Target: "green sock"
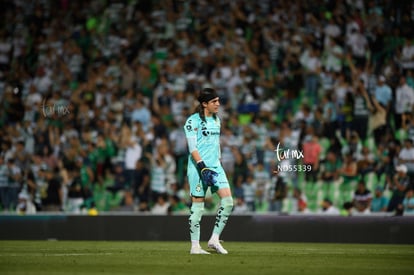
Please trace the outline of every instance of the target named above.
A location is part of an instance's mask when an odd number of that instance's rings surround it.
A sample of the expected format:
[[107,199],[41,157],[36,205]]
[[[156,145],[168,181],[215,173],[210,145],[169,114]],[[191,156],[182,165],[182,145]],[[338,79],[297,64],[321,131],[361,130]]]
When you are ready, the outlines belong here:
[[233,207],[233,200],[231,196],[229,196],[221,199],[221,203],[220,208],[219,208],[217,213],[215,225],[213,230],[213,234],[215,234],[219,236],[223,230],[232,211]]
[[191,241],[199,241],[200,239],[200,223],[204,210],[204,202],[193,202],[191,208],[189,220],[190,232]]

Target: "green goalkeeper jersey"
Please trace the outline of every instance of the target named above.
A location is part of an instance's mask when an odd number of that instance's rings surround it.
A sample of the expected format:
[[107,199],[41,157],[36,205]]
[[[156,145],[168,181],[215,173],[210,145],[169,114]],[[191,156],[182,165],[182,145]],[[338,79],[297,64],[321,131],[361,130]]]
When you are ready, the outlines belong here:
[[220,121],[218,117],[215,118],[211,117],[206,117],[206,122],[202,121],[198,113],[193,113],[187,120],[184,126],[184,129],[186,136],[190,153],[197,149],[202,159],[205,163],[207,167],[216,167],[220,166]]

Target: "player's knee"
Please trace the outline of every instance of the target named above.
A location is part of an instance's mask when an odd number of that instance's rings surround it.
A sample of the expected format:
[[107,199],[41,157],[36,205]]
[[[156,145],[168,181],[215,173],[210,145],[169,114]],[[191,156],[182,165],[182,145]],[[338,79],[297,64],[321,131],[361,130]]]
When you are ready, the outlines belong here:
[[196,203],[198,204],[193,204],[191,208],[191,214],[189,218],[191,222],[197,223],[200,222],[201,218],[202,217],[205,210],[204,205],[204,203]]
[[233,198],[230,196],[226,197],[224,197],[221,201],[221,205],[226,212],[230,213],[232,210],[234,205]]

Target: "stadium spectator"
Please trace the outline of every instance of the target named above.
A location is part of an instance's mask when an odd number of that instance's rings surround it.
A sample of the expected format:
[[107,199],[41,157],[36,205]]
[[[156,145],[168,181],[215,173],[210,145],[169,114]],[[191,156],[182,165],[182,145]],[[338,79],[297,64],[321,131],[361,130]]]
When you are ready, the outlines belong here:
[[308,203],[302,200],[299,200],[297,205],[298,211],[298,213],[305,214],[312,214],[312,211],[308,208],[307,204]]
[[308,136],[306,136],[303,145],[302,144],[304,158],[303,159],[303,165],[310,165],[310,170],[305,174],[305,178],[308,183],[316,183],[319,171],[320,159],[320,155],[322,151],[322,148],[319,143],[318,136],[313,133],[313,128],[309,128],[310,132]]
[[404,113],[402,116],[402,128],[403,130],[406,134],[407,138],[408,138],[414,141],[414,125],[413,114],[411,113]]
[[388,117],[389,106],[378,103],[377,99],[373,97],[370,97],[370,101],[368,101],[368,106],[371,112],[369,119],[369,127],[368,132],[373,133],[374,137],[375,145],[379,146],[379,144],[384,142],[384,138],[386,135],[387,128],[389,130],[387,117]]
[[257,116],[253,118],[253,119],[251,127],[252,129],[253,135],[255,139],[255,147],[257,159],[257,162],[263,164],[264,158],[264,148],[266,143],[267,133],[267,129],[263,118],[259,116]]
[[81,180],[78,169],[73,169],[73,170],[69,172],[69,176],[70,180],[68,184],[67,191],[67,197],[68,202],[65,206],[65,210],[69,212],[77,214],[80,213],[81,207],[84,203],[84,199],[86,198],[85,190],[82,185]]
[[249,212],[249,207],[248,209],[247,205],[244,200],[243,197],[236,197],[236,200],[233,211],[233,214],[245,214]]
[[249,168],[248,168],[245,155],[241,152],[239,148],[233,146],[232,151],[235,159],[233,173],[233,185],[235,185],[236,180],[240,177],[242,178],[243,182],[247,180],[247,176],[249,173]]
[[340,212],[338,208],[334,206],[332,201],[328,198],[325,198],[322,203],[320,213],[326,215],[340,215]]
[[348,154],[351,154],[353,158],[356,158],[360,153],[363,146],[363,143],[359,137],[358,133],[356,132],[352,132],[350,136],[346,139],[341,141],[343,144],[341,151],[342,156],[344,156]]
[[352,58],[353,58],[356,65],[363,67],[365,66],[367,61],[366,58],[367,55],[369,50],[368,46],[368,42],[367,38],[363,35],[362,30],[354,25],[349,24],[351,25],[350,30],[346,38],[346,46],[351,50]]
[[119,162],[114,165],[113,174],[113,185],[107,188],[110,191],[114,193],[128,187],[128,183],[126,175],[125,170],[121,162]]
[[363,181],[359,181],[357,185],[357,188],[354,193],[353,201],[353,205],[356,210],[360,213],[362,213],[366,214],[370,212],[371,207],[372,195],[370,190],[366,188],[366,183]]
[[253,174],[255,185],[255,198],[256,206],[261,209],[265,206],[268,200],[272,195],[271,191],[270,193],[271,187],[271,179],[269,171],[268,171],[264,169],[264,165],[262,163],[258,163],[253,169]]
[[372,199],[371,204],[371,212],[386,212],[388,206],[389,200],[388,198],[384,196],[384,192],[383,187],[379,186],[378,185],[375,189],[375,193]]
[[9,209],[8,189],[8,171],[7,166],[4,162],[4,157],[0,157],[0,195],[1,209],[4,211],[8,211]]
[[170,206],[170,202],[168,200],[168,195],[165,193],[159,193],[156,198],[155,201],[155,202],[151,209],[151,213],[155,215],[167,215],[169,211]]
[[374,169],[376,175],[376,179],[378,183],[382,183],[382,186],[384,186],[384,182],[382,182],[382,181],[384,174],[386,174],[384,178],[391,174],[393,170],[391,159],[390,157],[388,148],[383,144],[385,143],[379,143],[377,147],[375,152],[374,161],[375,162]]
[[62,184],[60,180],[54,171],[50,169],[45,170],[46,176],[46,181],[47,185],[46,194],[45,198],[42,199],[42,208],[45,212],[46,211],[58,212],[63,210],[63,193]]
[[405,112],[409,112],[409,113],[413,112],[414,100],[414,90],[407,84],[405,76],[401,75],[399,79],[399,82],[398,86],[395,91],[395,111],[394,118],[395,128],[399,130],[402,126],[402,116]]
[[114,207],[113,211],[127,212],[131,212],[135,211],[135,205],[134,201],[133,194],[131,191],[127,190],[123,192],[123,197],[122,201],[118,207]]
[[406,73],[406,81],[409,87],[413,88],[414,90],[414,80],[413,69],[409,70]]
[[331,34],[325,38],[324,49],[322,54],[324,58],[323,61],[324,68],[329,72],[334,72],[336,73],[341,72],[342,68],[343,49],[337,41],[340,35],[339,26],[335,24],[331,19],[328,24],[325,28],[325,31],[332,30]]
[[[252,174],[248,174],[245,181],[242,185],[243,191],[243,197],[246,204],[249,210],[249,211],[253,212],[256,211],[256,183]],[[239,179],[242,179],[241,175],[240,177],[239,175]]]
[[242,177],[239,177],[236,181],[234,186],[233,187],[233,196],[236,198],[243,198],[244,201],[244,198],[243,181]]
[[153,155],[149,152],[145,155],[150,161],[151,168],[150,173],[150,182],[151,198],[152,202],[157,202],[159,196],[167,192],[166,177],[166,168],[167,164],[164,159],[162,155],[158,152]]
[[310,46],[305,50],[300,58],[301,65],[303,66],[305,78],[305,89],[307,93],[307,96],[311,102],[317,105],[319,100],[318,94],[319,84],[319,75],[321,71],[322,65],[321,63],[320,52],[317,48]]
[[176,124],[172,124],[172,128],[169,132],[169,140],[171,144],[171,147],[174,159],[176,163],[177,181],[180,187],[182,187],[184,183],[184,171],[187,160],[187,153],[188,155],[187,145],[185,139],[185,135],[181,128]]
[[363,146],[360,153],[358,154],[357,155],[355,159],[357,167],[357,172],[359,176],[363,179],[365,178],[365,175],[373,171],[374,169],[375,160],[374,155],[367,146]]
[[301,105],[301,106],[297,113],[295,114],[294,119],[295,123],[298,123],[305,120],[306,124],[312,124],[314,121],[314,115],[312,112],[312,110],[309,104],[305,103]]
[[335,136],[336,132],[337,113],[336,109],[337,109],[333,101],[330,93],[326,93],[322,98],[323,118],[323,131],[324,129],[323,135],[327,137],[328,138],[332,138]]
[[312,213],[311,212],[307,206],[308,200],[306,196],[302,191],[300,188],[295,188],[293,191],[293,195],[292,195],[294,199],[296,209],[291,210],[294,214],[296,212],[306,214]]
[[35,214],[36,212],[36,208],[32,201],[31,200],[29,194],[28,194],[25,192],[20,192],[18,195],[18,204],[16,208],[16,213],[21,214],[19,215]]
[[176,164],[175,160],[170,152],[169,144],[167,144],[168,141],[163,143],[158,146],[158,154],[162,156],[163,157],[166,164],[165,171],[166,175],[166,179],[167,189],[171,189],[170,185],[174,184],[177,182],[176,175]]
[[410,214],[414,213],[414,190],[412,189],[408,189],[406,192],[405,197],[402,203],[405,215],[406,213]]
[[388,188],[392,191],[392,195],[389,202],[387,209],[388,212],[396,211],[399,205],[401,205],[404,199],[406,190],[410,183],[410,179],[408,175],[408,170],[406,165],[402,164],[401,164],[395,167],[396,174],[393,177],[391,181],[388,185]]
[[343,210],[341,211],[341,215],[348,216],[352,216],[354,213],[354,206],[352,202],[347,201],[343,203]]
[[320,173],[321,179],[324,183],[329,184],[339,179],[341,172],[342,163],[340,159],[333,151],[329,151],[327,154],[326,158],[322,164],[321,167]]
[[347,139],[351,136],[352,130],[353,119],[354,97],[352,92],[350,91],[345,91],[343,102],[339,102],[337,99],[338,110],[339,109],[337,118],[338,124],[339,129],[341,133],[341,137]]
[[403,47],[402,48],[401,52],[398,57],[401,64],[401,67],[404,69],[413,69],[414,67],[414,44],[412,39],[406,39]]
[[130,139],[126,141],[125,154],[125,159],[124,164],[125,168],[125,181],[124,186],[126,185],[131,186],[134,179],[133,179],[137,161],[141,159],[142,157],[142,148],[141,144],[137,141],[135,137],[130,137]]
[[22,171],[15,163],[14,158],[9,158],[6,165],[7,187],[3,189],[3,198],[2,198],[4,210],[8,211],[12,211],[16,208],[18,200],[18,194],[22,187],[23,175]]
[[132,185],[133,193],[135,200],[139,202],[137,203],[144,202],[149,203],[150,199],[150,184],[151,176],[146,164],[143,159],[139,159],[136,164],[136,168],[134,172],[134,180]]
[[268,211],[282,212],[284,206],[284,202],[287,197],[288,193],[288,188],[286,183],[283,178],[284,177],[277,176],[273,176],[271,186],[268,192],[269,193],[269,197],[268,202],[269,202]]
[[[354,100],[353,111],[352,128],[358,135],[362,142],[366,141],[368,130],[368,126],[370,111],[368,107],[369,98],[365,89],[363,81],[360,79],[358,80],[357,76],[353,76],[354,88],[354,95],[353,102]],[[354,71],[353,74],[357,74]]]
[[170,214],[188,214],[189,210],[188,206],[176,195],[170,195],[169,198],[169,204],[170,204],[168,212]]
[[11,62],[11,58],[13,50],[12,37],[8,36],[6,30],[1,28],[0,33],[0,70],[3,74],[10,68]]
[[142,99],[142,96],[139,96],[136,101],[134,108],[131,114],[131,122],[135,122],[139,121],[140,122],[142,126],[144,131],[148,131],[150,126],[151,120],[151,116],[150,112],[148,108],[145,104],[144,99]]
[[355,181],[358,177],[358,164],[357,162],[351,153],[349,153],[344,156],[343,166],[342,164],[341,171],[341,175],[343,179],[343,183],[345,184],[349,184],[350,182]]
[[374,95],[374,96],[378,103],[385,107],[386,111],[389,112],[391,111],[392,95],[392,91],[390,87],[386,82],[386,80],[385,76],[381,75],[378,78],[378,82],[375,88]]
[[414,174],[414,151],[413,140],[412,140],[408,138],[404,140],[404,145],[401,149],[398,155],[398,164],[403,164],[407,168],[407,172],[409,176],[413,176]]

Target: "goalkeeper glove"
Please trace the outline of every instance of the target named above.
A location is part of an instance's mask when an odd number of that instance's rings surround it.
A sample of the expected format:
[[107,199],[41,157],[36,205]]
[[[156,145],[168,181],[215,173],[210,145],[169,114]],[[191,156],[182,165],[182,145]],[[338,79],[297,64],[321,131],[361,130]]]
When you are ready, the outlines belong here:
[[217,181],[216,179],[218,175],[219,174],[210,168],[206,167],[204,161],[201,161],[197,163],[197,168],[199,169],[201,177],[203,183],[209,186],[213,186]]

